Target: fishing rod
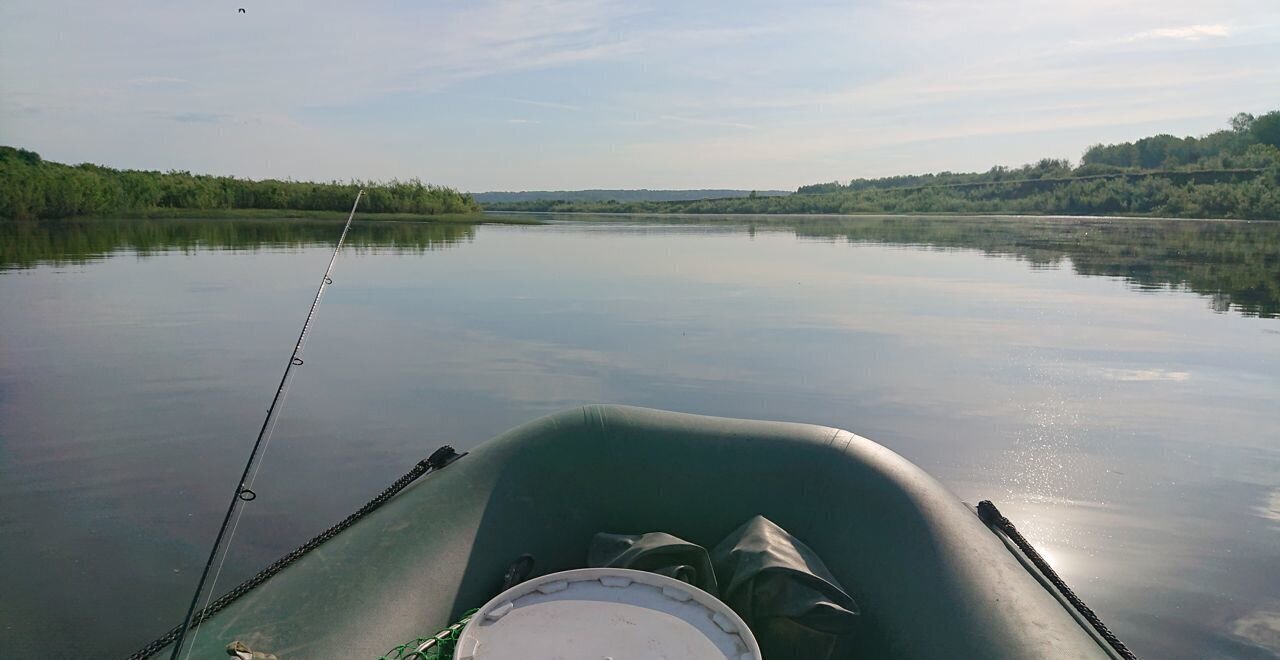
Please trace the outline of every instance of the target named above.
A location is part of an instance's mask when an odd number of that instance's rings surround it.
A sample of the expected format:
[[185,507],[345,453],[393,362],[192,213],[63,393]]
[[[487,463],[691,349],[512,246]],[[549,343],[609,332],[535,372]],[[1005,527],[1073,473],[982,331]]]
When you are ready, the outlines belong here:
[[[308,312],[302,328],[246,463],[229,505],[198,583],[188,610],[175,640],[170,660],[177,660],[187,631],[191,624],[205,584],[239,504],[256,499],[257,495],[250,487],[253,481],[250,476],[264,443],[264,439],[269,438],[277,407],[282,404],[293,368],[303,364],[303,360],[299,357],[305,344],[311,324],[326,287],[333,283],[331,276],[337,257],[344,243],[359,203],[365,191],[360,188]],[[214,585],[210,586],[211,591],[218,581],[215,575]]]

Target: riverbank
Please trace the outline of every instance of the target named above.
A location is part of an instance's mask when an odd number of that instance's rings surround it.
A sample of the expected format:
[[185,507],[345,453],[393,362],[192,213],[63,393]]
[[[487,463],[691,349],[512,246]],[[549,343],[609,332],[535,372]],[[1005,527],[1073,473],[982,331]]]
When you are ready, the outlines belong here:
[[[522,211],[498,209],[486,209],[486,215],[496,218],[516,218],[544,216],[553,220],[562,219],[589,222],[594,218],[620,219],[635,218],[675,223],[687,221],[699,224],[705,224],[719,218],[750,224],[786,223],[790,221],[804,221],[830,219],[919,219],[924,220],[948,218],[971,220],[992,219],[1011,220],[1022,219],[1042,221],[1049,220],[1074,221],[1106,221],[1111,220],[1246,223],[1259,221],[1239,218],[1185,217],[1140,213],[1099,215],[1055,213],[953,212],[930,211],[912,212],[780,213],[641,212],[547,211]],[[547,224],[543,221],[527,223],[515,221],[508,222],[502,224]]]
[[482,205],[487,212],[606,213],[764,215],[954,215],[1095,216],[1153,218],[1280,220],[1280,170],[1253,169],[1221,172],[1160,172],[1127,175],[986,182],[894,188],[850,189],[846,187],[774,197],[736,198],[670,202],[626,202],[540,201]]

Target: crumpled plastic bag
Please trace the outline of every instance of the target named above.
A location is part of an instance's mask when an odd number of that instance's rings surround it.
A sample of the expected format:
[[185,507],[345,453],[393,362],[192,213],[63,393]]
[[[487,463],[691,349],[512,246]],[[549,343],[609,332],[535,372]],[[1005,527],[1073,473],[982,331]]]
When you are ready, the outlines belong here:
[[693,585],[713,595],[718,595],[717,581],[710,558],[705,548],[661,531],[638,535],[628,535],[601,533],[594,535],[589,548],[587,566],[625,568],[661,574]]
[[763,516],[755,516],[728,536],[709,553],[702,547],[661,531],[637,535],[597,533],[589,546],[587,566],[610,567],[649,571],[682,580],[720,598],[745,620],[758,642],[766,660],[828,660],[852,658],[859,619],[858,607],[812,549]]
[[850,657],[859,621],[859,608],[812,549],[763,516],[755,516],[714,548],[710,555],[721,586],[720,598],[742,617],[756,637],[767,660],[821,660]]

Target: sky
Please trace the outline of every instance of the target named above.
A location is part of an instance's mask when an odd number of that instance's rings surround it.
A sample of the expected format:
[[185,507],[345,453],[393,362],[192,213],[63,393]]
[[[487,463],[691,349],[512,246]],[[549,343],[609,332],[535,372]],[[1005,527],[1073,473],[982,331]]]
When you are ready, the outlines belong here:
[[1087,146],[1157,134],[1198,135],[1224,128],[1232,114],[1280,110],[1280,3],[1276,0],[933,0],[790,3],[746,1],[711,3],[592,0],[469,0],[465,2],[238,0],[108,3],[97,0],[3,0],[0,4],[0,144],[25,147],[55,161],[251,177],[326,180],[416,178],[469,191],[602,188],[700,188],[791,189],[808,183],[944,170],[973,171],[1055,157],[1077,160]]

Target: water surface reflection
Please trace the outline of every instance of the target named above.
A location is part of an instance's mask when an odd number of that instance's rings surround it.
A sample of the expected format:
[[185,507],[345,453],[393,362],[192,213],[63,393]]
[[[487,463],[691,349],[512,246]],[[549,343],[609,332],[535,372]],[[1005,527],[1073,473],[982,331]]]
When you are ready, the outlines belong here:
[[[1280,552],[1279,322],[1275,320],[1279,225],[1139,221],[855,218],[712,219],[706,224],[615,218],[541,226],[359,227],[343,256],[264,466],[257,499],[241,526],[224,585],[232,584],[343,516],[441,443],[466,448],[537,415],[584,403],[617,402],[707,414],[812,422],[844,427],[884,443],[930,471],[968,501],[992,497],[1052,557],[1068,581],[1142,654],[1151,657],[1269,657],[1280,651]],[[173,623],[179,614],[308,302],[339,225],[282,228],[224,221],[207,229],[165,221],[129,227],[24,229],[0,226],[6,269],[0,277],[0,317],[0,534],[0,614],[10,652],[35,654],[74,631],[107,655],[123,655]]]

